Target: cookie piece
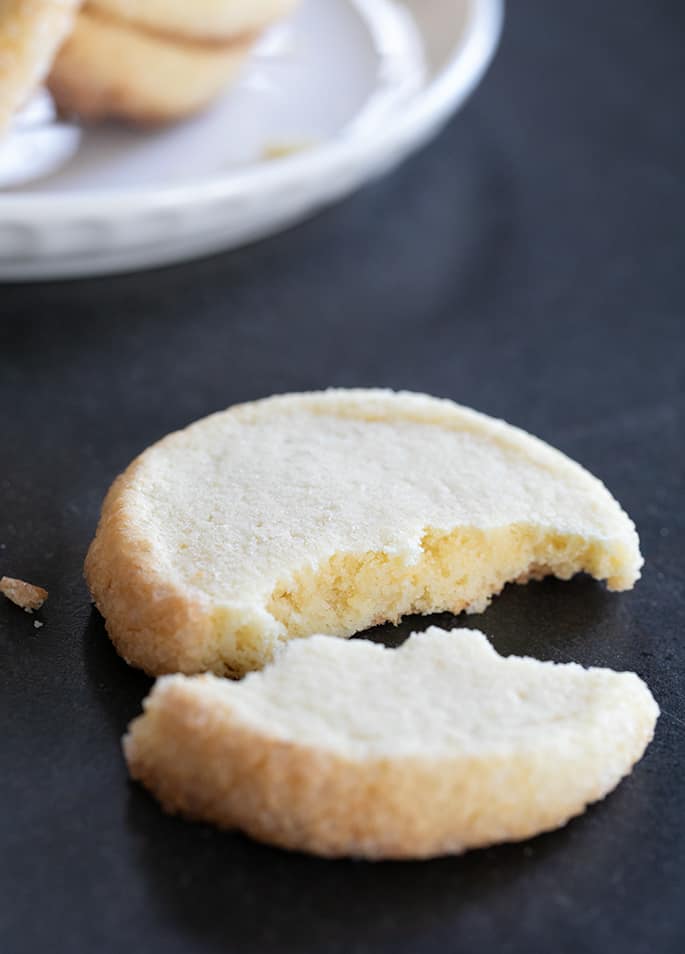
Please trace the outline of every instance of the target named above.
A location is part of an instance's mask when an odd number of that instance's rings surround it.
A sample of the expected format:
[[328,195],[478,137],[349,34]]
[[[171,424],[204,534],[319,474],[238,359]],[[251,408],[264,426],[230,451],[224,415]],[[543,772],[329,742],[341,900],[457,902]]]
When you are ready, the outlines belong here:
[[81,0],[4,0],[0,6],[0,137],[6,131],[14,114],[23,107],[48,73],[56,52],[73,25],[75,12],[81,4]]
[[242,0],[194,0],[193,4],[184,0],[147,0],[143,4],[138,0],[90,0],[89,8],[132,23],[150,30],[211,41],[219,41],[260,31],[287,14],[296,6],[297,0],[252,0],[248,4]]
[[137,458],[110,489],[86,563],[86,578],[117,650],[131,663],[153,673],[207,671],[235,675],[263,666],[283,640],[324,632],[342,637],[410,613],[481,611],[507,582],[552,574],[565,579],[583,570],[618,591],[634,586],[642,561],[633,523],[601,483],[568,458],[524,432],[453,403],[421,395],[385,391],[339,390],[277,397],[228,409],[165,438]]
[[201,109],[233,82],[252,49],[256,36],[246,35],[219,44],[159,35],[142,30],[127,22],[99,15],[89,7],[79,14],[73,32],[59,53],[49,78],[49,88],[60,110],[90,120],[114,118],[144,125],[156,125],[178,120]]
[[4,576],[0,580],[0,593],[16,605],[29,612],[40,609],[48,597],[48,591],[40,587],[18,579]]
[[636,675],[498,655],[479,631],[432,629],[412,636],[396,651],[360,639],[347,643],[320,635],[288,645],[271,665],[237,683],[212,676],[170,676],[159,679],[123,743],[131,774],[156,796],[167,811],[242,830],[257,839],[287,848],[328,856],[383,858],[426,858],[505,841],[520,840],[560,826],[613,789],[643,753],[652,736],[659,710],[647,687]]

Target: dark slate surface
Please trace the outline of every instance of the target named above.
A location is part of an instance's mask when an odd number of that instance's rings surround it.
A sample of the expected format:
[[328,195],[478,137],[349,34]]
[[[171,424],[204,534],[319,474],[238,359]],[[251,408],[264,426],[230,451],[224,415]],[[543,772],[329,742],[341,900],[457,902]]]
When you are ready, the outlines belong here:
[[[41,631],[5,601],[0,606],[0,858],[0,949],[6,954],[50,951],[251,952],[439,954],[446,951],[679,953],[685,949],[685,868],[683,472],[685,129],[683,118],[685,6],[675,0],[553,3],[520,0],[511,6],[502,50],[482,89],[441,138],[405,168],[307,225],[259,246],[171,270],[81,283],[4,287],[0,296],[0,571],[42,583],[51,590]],[[635,592],[618,596],[585,579],[508,589],[476,623],[487,630],[501,651],[634,669],[647,679],[664,711],[645,761],[614,795],[562,831],[529,842],[423,864],[327,862],[289,854],[163,816],[154,802],[128,783],[118,741],[150,683],[115,657],[81,582],[81,564],[108,482],[140,449],[166,432],[237,400],[330,385],[381,385],[419,389],[452,397],[528,428],[583,462],[605,480],[638,523],[647,565]],[[382,633],[391,642],[410,628]]]

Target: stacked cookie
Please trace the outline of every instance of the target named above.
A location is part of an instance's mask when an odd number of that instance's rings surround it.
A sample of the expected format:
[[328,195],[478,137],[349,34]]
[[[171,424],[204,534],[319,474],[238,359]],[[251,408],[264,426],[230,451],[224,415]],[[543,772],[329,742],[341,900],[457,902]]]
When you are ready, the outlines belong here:
[[72,26],[76,10],[80,5],[80,0],[4,0],[0,5],[0,137],[6,131],[15,113],[23,107],[49,71],[55,52]]
[[90,119],[117,118],[143,124],[154,124],[174,121],[201,109],[232,83],[262,31],[294,7],[296,0],[255,0],[248,4],[233,0],[200,0],[191,4],[176,0],[150,0],[143,4],[128,0],[90,0],[79,14],[73,32],[59,53],[50,77],[49,86],[60,109]]

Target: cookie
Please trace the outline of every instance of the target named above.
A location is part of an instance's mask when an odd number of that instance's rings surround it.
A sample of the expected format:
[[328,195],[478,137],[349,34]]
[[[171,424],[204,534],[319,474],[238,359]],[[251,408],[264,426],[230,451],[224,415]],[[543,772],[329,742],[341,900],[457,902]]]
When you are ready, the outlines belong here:
[[138,457],[110,489],[86,563],[86,578],[116,648],[127,661],[152,673],[212,671],[235,676],[264,665],[284,641],[317,633],[345,636],[410,613],[482,611],[507,582],[553,575],[565,579],[584,571],[617,591],[632,588],[642,563],[635,526],[601,482],[562,454],[520,430],[453,403],[422,395],[368,390],[332,391],[281,396],[231,408],[165,438]]
[[7,129],[14,114],[23,107],[49,72],[54,56],[73,25],[74,15],[81,4],[80,0],[4,0],[0,6],[0,138]]
[[520,840],[560,826],[612,790],[643,753],[652,736],[659,710],[647,687],[636,675],[498,655],[481,632],[432,630],[411,636],[400,649],[391,650],[367,641],[318,636],[290,643],[263,672],[250,674],[239,683],[213,676],[169,676],[159,679],[123,743],[131,774],[156,796],[167,811],[243,831],[262,842],[321,855],[371,858],[426,858],[499,842]]
[[145,0],[144,4],[136,0],[90,0],[89,8],[130,22],[144,28],[181,37],[192,37],[213,42],[259,32],[291,11],[296,5],[297,0],[252,0],[248,4],[242,0],[195,0],[191,4],[184,0]]
[[160,35],[142,30],[125,21],[102,16],[89,7],[79,14],[73,31],[57,57],[49,78],[49,88],[60,110],[67,114],[73,113],[87,120],[119,119],[142,125],[155,125],[176,121],[205,107],[234,81],[253,47],[256,36],[245,35],[222,43],[211,43]]

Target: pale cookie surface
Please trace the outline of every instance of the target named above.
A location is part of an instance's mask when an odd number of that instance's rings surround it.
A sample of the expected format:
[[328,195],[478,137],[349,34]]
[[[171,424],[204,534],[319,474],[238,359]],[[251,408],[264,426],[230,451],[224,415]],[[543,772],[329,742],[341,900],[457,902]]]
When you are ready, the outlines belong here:
[[86,577],[114,644],[128,661],[153,673],[211,671],[234,674],[261,667],[284,640],[324,632],[342,637],[405,614],[482,609],[506,582],[553,574],[565,579],[583,570],[618,590],[633,587],[642,563],[634,525],[601,483],[568,458],[520,430],[449,402],[420,395],[379,391],[332,391],[279,397],[231,408],[171,435],[142,454],[111,487],[86,564]]
[[49,87],[59,108],[91,120],[116,118],[142,124],[154,124],[175,121],[203,108],[234,81],[253,47],[255,37],[246,35],[224,44],[206,44],[146,32],[125,21],[101,16],[88,7],[79,14],[73,31],[57,57],[49,78]]
[[613,789],[643,753],[652,736],[659,710],[646,685],[634,674],[497,655],[483,634],[473,630],[432,630],[412,636],[396,651],[359,639],[346,644],[332,637],[319,636],[289,644],[263,672],[251,674],[238,683],[211,675],[161,677],[145,702],[145,713],[133,722],[123,744],[132,776],[143,782],[167,810],[235,829],[283,847],[325,855],[377,858],[422,858],[527,837],[559,826]]
[[195,0],[191,4],[184,0],[146,0],[142,3],[138,0],[90,0],[89,7],[116,17],[120,17],[152,30],[209,40],[229,38],[243,34],[259,31],[291,11],[296,5],[297,0],[212,0]]
[[37,87],[47,75],[56,52],[73,24],[74,13],[81,4],[81,0],[0,0],[0,138],[6,130],[15,112],[23,107]]

